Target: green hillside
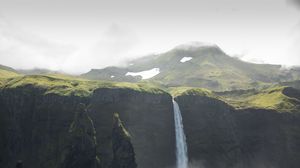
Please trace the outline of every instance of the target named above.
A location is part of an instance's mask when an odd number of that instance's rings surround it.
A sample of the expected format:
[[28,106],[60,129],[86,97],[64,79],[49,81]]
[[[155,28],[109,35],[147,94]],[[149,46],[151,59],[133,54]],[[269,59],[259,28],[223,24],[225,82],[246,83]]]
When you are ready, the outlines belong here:
[[11,68],[6,66],[0,65],[0,86],[5,83],[5,81],[9,79],[9,78],[13,78],[16,77],[21,75],[15,71],[15,70]]
[[[159,83],[168,87],[186,86],[191,87],[201,87],[219,91],[254,88],[261,88],[274,83],[293,80],[300,79],[300,73],[299,69],[284,70],[280,65],[258,64],[245,62],[229,56],[221,50],[218,46],[213,45],[211,46],[204,46],[184,48],[177,47],[165,53],[157,55],[153,55],[137,59],[129,62],[127,67],[123,68],[114,67],[110,67],[102,69],[94,69],[87,73],[82,75],[82,77],[90,79],[137,82],[143,79],[139,76],[133,77],[125,74],[128,72],[137,72],[149,70],[155,68],[159,68],[160,73],[158,75],[146,80]],[[191,60],[184,62],[180,62],[184,57],[191,58]]]
[[271,109],[282,112],[299,112],[300,108],[300,91],[290,87],[280,86],[272,86],[272,87],[260,90],[256,90],[252,89],[253,90],[240,91],[222,92],[216,93],[217,95],[221,97],[221,99],[239,109],[249,108],[270,109]]
[[240,90],[220,92],[213,92],[206,89],[198,88],[184,88],[180,87],[176,88],[172,88],[170,92],[174,97],[181,96],[189,95],[210,97],[214,99],[217,99],[225,102],[233,107],[237,109],[245,109],[249,108],[260,109],[268,109],[275,110],[279,112],[300,112],[300,91],[290,87],[278,86],[273,86],[268,88],[259,90],[252,89],[250,90]]
[[46,90],[45,94],[53,93],[55,94],[69,96],[69,95],[82,96],[89,96],[95,89],[104,88],[118,88],[129,89],[142,92],[147,92],[156,94],[163,93],[164,91],[152,85],[144,83],[134,83],[118,82],[96,81],[83,79],[65,75],[53,74],[55,75],[30,75],[17,77],[10,80],[2,84],[2,88],[13,88],[24,87],[28,86],[35,87]]

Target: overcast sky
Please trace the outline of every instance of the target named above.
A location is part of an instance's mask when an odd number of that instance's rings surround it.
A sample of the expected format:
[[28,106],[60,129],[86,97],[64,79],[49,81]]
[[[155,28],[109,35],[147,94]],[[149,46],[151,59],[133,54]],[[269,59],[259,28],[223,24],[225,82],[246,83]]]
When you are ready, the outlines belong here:
[[0,64],[11,66],[15,68],[48,68],[54,70],[61,70],[71,73],[80,73],[85,72],[92,68],[101,68],[108,65],[120,64],[124,59],[152,53],[158,53],[166,51],[178,45],[192,41],[208,42],[217,44],[227,53],[233,56],[238,56],[245,60],[268,63],[291,65],[300,65],[300,11],[297,5],[300,4],[298,0],[160,0],[67,0],[0,0]]

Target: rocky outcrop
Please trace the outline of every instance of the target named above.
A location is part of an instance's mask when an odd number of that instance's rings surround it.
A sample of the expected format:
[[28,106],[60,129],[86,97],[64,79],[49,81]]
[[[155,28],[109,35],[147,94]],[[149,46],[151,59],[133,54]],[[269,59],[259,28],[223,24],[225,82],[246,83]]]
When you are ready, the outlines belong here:
[[299,158],[300,150],[300,116],[296,113],[281,113],[272,110],[258,109],[249,109],[237,110],[220,100],[211,97],[192,95],[178,96],[176,99],[180,107],[183,119],[184,129],[187,137],[188,151],[189,158],[192,165],[196,165],[196,167],[203,166],[207,168],[259,168],[283,168],[287,167],[292,168],[297,168],[300,164]]
[[154,167],[159,168],[170,167],[175,164],[175,136],[173,116],[172,99],[170,95],[166,94],[153,94],[145,92],[134,91],[127,89],[96,89],[91,99],[89,109],[91,118],[93,119],[95,126],[99,148],[101,159],[101,165],[106,166],[112,162],[113,157],[113,153],[110,149],[112,136],[108,128],[111,128],[113,124],[112,118],[113,114],[112,112],[118,112],[121,119],[131,136],[131,141],[134,148],[136,162],[138,167],[145,168],[152,168]]
[[114,114],[113,123],[112,142],[113,153],[113,157],[112,168],[136,168],[137,166],[135,160],[135,156],[133,147],[131,143],[130,136],[130,135],[125,128],[122,123],[117,113]]
[[60,168],[100,168],[100,161],[96,154],[96,132],[92,121],[88,115],[84,105],[82,103],[75,115],[74,121],[72,123],[69,130],[69,140],[66,147],[65,151],[62,156],[63,160],[62,167]]

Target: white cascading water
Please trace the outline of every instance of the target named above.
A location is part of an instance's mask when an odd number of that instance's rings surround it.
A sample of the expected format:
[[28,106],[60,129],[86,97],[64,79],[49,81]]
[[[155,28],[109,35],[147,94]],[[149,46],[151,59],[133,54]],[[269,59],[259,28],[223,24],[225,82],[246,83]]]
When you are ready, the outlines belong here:
[[176,152],[177,168],[187,168],[188,166],[188,159],[187,150],[186,137],[183,128],[183,126],[181,112],[177,103],[174,99],[173,101],[174,116],[175,124],[176,142]]

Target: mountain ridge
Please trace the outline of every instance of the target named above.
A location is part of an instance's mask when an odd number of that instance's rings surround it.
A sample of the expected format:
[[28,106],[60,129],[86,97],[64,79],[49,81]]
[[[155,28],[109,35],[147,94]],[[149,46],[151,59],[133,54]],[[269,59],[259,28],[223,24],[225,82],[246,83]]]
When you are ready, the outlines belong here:
[[94,69],[80,76],[88,79],[135,82],[144,81],[141,76],[131,76],[126,74],[129,72],[134,72],[149,71],[155,68],[159,68],[159,74],[145,81],[155,82],[169,87],[175,86],[201,87],[219,91],[240,89],[259,88],[274,83],[290,81],[300,79],[300,70],[296,68],[288,69],[284,69],[281,65],[263,64],[257,64],[244,61],[237,59],[226,54],[221,48],[216,45],[202,45],[188,47],[183,45],[185,47],[177,47],[165,53],[138,58],[129,62],[127,67],[108,67],[101,69]]

